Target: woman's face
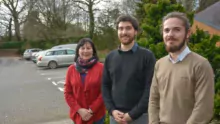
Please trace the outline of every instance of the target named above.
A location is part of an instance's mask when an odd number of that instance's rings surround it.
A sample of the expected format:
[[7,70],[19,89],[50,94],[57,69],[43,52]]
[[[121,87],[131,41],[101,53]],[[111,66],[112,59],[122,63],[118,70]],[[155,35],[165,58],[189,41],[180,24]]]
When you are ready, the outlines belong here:
[[87,60],[91,58],[92,58],[93,54],[93,50],[91,44],[87,42],[88,43],[86,43],[82,46],[79,48],[79,55],[82,59]]

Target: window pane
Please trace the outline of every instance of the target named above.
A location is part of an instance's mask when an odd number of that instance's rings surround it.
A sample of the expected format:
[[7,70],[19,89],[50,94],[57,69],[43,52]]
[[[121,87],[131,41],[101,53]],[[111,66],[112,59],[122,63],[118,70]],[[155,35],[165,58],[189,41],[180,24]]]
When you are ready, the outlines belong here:
[[32,50],[32,52],[38,52],[40,50]]
[[67,50],[67,54],[70,55],[76,54],[75,53],[75,51],[73,50]]
[[60,51],[55,51],[55,55],[66,55],[66,54],[65,50],[58,50]]
[[49,56],[53,55],[53,51],[50,51],[48,52],[44,55]]

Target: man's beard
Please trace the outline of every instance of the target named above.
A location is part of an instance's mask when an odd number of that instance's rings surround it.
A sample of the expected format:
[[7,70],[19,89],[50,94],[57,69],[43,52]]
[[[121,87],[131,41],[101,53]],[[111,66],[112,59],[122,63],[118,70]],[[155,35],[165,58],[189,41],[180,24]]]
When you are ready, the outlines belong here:
[[165,44],[165,47],[168,53],[169,52],[174,53],[181,50],[184,46],[186,42],[186,38],[184,38],[182,42],[177,46],[173,46],[169,47]]
[[122,41],[120,42],[124,45],[128,45],[130,44],[134,41],[134,37],[136,36],[130,37],[126,35],[124,36],[123,36],[120,38],[126,37],[130,38],[128,40],[128,42],[122,42]]

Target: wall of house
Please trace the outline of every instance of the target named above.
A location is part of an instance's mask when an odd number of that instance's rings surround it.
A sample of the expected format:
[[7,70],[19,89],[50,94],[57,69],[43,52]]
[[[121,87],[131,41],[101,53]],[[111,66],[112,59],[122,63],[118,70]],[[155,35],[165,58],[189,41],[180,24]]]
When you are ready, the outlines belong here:
[[220,47],[220,41],[215,44],[217,45],[215,46]]
[[[194,19],[194,23],[191,29],[193,34],[194,33],[196,32],[196,27],[199,27],[197,28],[202,29],[211,35],[219,35],[220,37],[220,30],[218,30],[214,28],[204,24],[205,23],[202,23]],[[215,44],[217,45],[215,46],[220,47],[220,41]]]
[[203,30],[208,32],[210,35],[215,35],[213,34],[218,35],[220,35],[220,30],[218,30],[207,25],[205,25],[205,24],[198,21],[194,19],[194,23],[192,27],[192,32],[193,34],[196,30],[196,26],[198,26],[198,28],[203,29]]

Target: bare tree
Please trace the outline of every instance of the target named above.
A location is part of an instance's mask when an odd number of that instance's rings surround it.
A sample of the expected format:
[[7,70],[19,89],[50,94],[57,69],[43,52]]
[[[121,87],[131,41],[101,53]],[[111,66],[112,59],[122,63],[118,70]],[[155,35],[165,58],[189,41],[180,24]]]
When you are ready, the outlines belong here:
[[116,20],[121,13],[120,8],[119,9],[120,3],[118,2],[110,2],[112,3],[108,3],[108,6],[107,4],[103,10],[102,8],[102,10],[98,16],[97,23],[97,28],[111,28],[115,29],[116,26],[115,23]]
[[114,49],[117,45],[118,44],[117,39],[118,39],[117,35],[116,24],[116,20],[121,13],[120,10],[120,3],[118,2],[114,2],[112,1],[106,5],[104,9],[102,9],[98,15],[95,30],[94,42],[97,44],[98,44],[97,47],[99,49]]
[[72,13],[71,12],[71,8],[72,4],[73,4],[71,0],[38,0],[35,7],[36,11],[40,12],[39,13],[39,16],[41,16],[41,18],[38,17],[38,22],[46,27],[48,32],[50,33],[49,36],[49,37],[54,38],[55,36],[58,37],[62,37],[66,34],[65,33],[67,26],[67,24],[71,22],[73,19]]
[[20,13],[24,12],[25,8],[26,10],[26,5],[28,4],[25,4],[21,1],[23,0],[2,0],[3,5],[9,10],[10,14],[10,15],[13,19],[14,27],[15,31],[15,35],[18,41],[22,40],[21,39],[20,27],[23,22],[20,18],[22,14]]
[[133,15],[134,14],[137,7],[137,4],[138,0],[122,0],[121,3],[120,7],[121,5],[121,10],[120,11],[125,14],[128,14]]
[[11,16],[9,12],[5,10],[4,5],[2,5],[1,0],[0,5],[0,31],[1,29],[0,34],[1,35],[7,36],[9,41],[12,39],[12,20]]
[[[28,39],[40,39],[38,38],[48,39],[65,38],[70,37],[79,33],[69,32],[71,31],[75,31],[74,28],[78,28],[78,31],[81,32],[80,24],[81,22],[81,18],[83,19],[82,15],[84,14],[82,10],[77,7],[76,8],[76,3],[75,3],[71,0],[31,0],[37,2],[33,2],[32,7],[30,5],[29,13],[28,11],[27,21],[24,26],[25,37]],[[36,29],[31,33],[28,31],[32,29]],[[74,25],[74,23],[77,23],[77,26]]]
[[98,10],[100,10],[94,6],[96,6],[97,5],[101,3],[99,2],[107,2],[108,0],[103,1],[105,0],[72,0],[77,3],[79,4],[77,4],[79,8],[88,13],[89,17],[89,32],[90,38],[93,38],[94,31],[95,25],[95,21],[94,12]]
[[1,15],[0,20],[0,35],[3,35],[1,36],[6,35],[10,35],[7,33],[7,29],[9,28],[9,25],[11,27],[10,23],[7,22],[10,22],[8,18],[7,18],[3,15]]

